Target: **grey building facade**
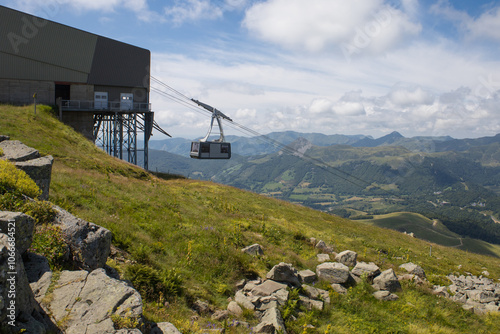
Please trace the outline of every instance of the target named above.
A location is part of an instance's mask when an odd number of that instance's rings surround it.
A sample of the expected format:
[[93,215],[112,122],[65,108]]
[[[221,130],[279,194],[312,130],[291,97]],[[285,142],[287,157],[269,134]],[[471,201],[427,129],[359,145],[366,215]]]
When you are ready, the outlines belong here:
[[[136,126],[139,121],[139,127],[145,134],[145,154],[147,154],[147,142],[155,125],[149,99],[150,71],[151,54],[148,50],[74,28],[2,6],[0,6],[0,103],[19,105],[33,104],[35,93],[37,103],[58,105],[61,119],[95,142],[101,141],[103,147],[111,154],[123,158],[123,150],[137,150],[134,143],[136,138],[128,139],[128,136],[137,136]],[[129,159],[133,152],[125,152]]]

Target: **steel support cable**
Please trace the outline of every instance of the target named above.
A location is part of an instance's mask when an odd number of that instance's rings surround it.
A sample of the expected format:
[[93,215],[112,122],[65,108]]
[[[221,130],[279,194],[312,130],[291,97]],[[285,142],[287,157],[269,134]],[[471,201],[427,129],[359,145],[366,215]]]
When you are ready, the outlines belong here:
[[[329,165],[325,162],[302,153],[284,144],[258,132],[236,122],[227,120],[228,126],[239,131],[256,136],[258,140],[269,143],[287,153],[297,155],[308,160],[320,168],[331,174],[357,186],[363,188],[372,184],[353,175]],[[181,99],[168,93],[154,87],[151,87],[152,91],[157,93],[187,107],[192,110],[209,117],[207,114],[206,109],[198,108],[198,105],[193,104],[191,99],[183,95],[184,99]],[[333,173],[331,169],[332,169],[341,174]],[[352,179],[362,182],[362,184],[353,181]],[[162,86],[167,86],[166,84]]]
[[[350,183],[363,189],[373,184],[373,183],[362,179],[329,164],[319,159],[315,158],[303,153],[269,137],[236,122],[225,119],[231,128],[253,135],[258,139],[269,143],[287,153],[293,154],[306,159],[325,171]],[[152,77],[154,81],[178,95],[180,97],[176,97],[157,88],[152,87],[150,88],[159,94],[183,105],[201,114],[208,116],[209,111],[198,106],[189,98],[156,78]],[[378,186],[374,186],[389,195],[400,197],[398,195],[392,194],[388,191]],[[334,173],[333,170],[341,174]]]

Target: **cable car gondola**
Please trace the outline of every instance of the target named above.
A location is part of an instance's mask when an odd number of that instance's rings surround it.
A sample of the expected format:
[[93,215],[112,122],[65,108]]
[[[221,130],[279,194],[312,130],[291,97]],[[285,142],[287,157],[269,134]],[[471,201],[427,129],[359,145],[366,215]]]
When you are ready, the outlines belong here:
[[[231,159],[231,144],[225,141],[221,121],[221,117],[231,121],[233,120],[218,110],[208,105],[193,99],[191,100],[205,109],[212,112],[212,115],[210,127],[206,136],[198,141],[192,141],[191,146],[190,157],[197,159]],[[218,139],[211,141],[208,140],[213,128],[214,119],[217,121],[220,132],[220,136]]]

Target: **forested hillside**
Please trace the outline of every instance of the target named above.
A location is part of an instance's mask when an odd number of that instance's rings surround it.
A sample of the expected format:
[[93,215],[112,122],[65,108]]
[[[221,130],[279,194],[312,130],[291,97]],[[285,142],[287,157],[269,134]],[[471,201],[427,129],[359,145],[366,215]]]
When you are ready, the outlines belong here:
[[[494,222],[500,215],[500,200],[498,194],[500,187],[500,146],[498,136],[474,140],[453,140],[449,138],[419,138],[411,140],[413,146],[417,142],[433,143],[434,148],[445,149],[438,143],[447,143],[448,147],[457,150],[428,153],[413,150],[394,144],[409,141],[397,133],[377,140],[366,138],[356,141],[374,147],[355,147],[348,145],[317,146],[303,139],[298,140],[279,152],[257,156],[243,157],[235,153],[230,161],[202,162],[159,151],[152,152],[151,165],[161,171],[179,173],[192,178],[207,179],[304,205],[324,211],[339,214],[345,217],[353,217],[402,211],[411,211],[422,214],[431,219],[440,219],[452,232],[494,243],[500,243],[500,225]],[[304,156],[299,153],[300,149],[308,146]]]

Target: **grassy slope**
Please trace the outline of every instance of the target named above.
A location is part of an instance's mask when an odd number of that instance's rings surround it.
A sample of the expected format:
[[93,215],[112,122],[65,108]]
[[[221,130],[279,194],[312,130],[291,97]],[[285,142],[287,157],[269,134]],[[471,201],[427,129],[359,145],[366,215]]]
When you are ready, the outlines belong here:
[[[227,297],[234,293],[234,281],[257,274],[262,277],[273,266],[281,261],[292,263],[297,269],[316,268],[315,251],[305,239],[311,237],[322,239],[334,246],[335,252],[350,249],[358,252],[360,261],[374,261],[384,269],[394,267],[397,272],[399,264],[409,261],[422,265],[431,279],[457,270],[457,265],[462,264],[461,272],[481,273],[485,268],[495,277],[500,277],[500,260],[436,245],[430,258],[427,242],[403,236],[398,232],[362,224],[218,184],[189,180],[160,180],[136,167],[108,156],[70,128],[61,124],[46,110],[39,110],[35,117],[31,107],[20,108],[0,106],[0,133],[8,135],[55,157],[50,197],[53,202],[64,207],[80,217],[109,228],[114,233],[114,244],[129,252],[133,259],[160,269],[176,268],[184,280],[184,296],[172,299],[169,309],[153,302],[147,302],[145,308],[146,316],[156,321],[172,321],[184,332],[196,331],[197,325],[204,326],[207,320],[203,318],[194,324],[188,322],[192,314],[188,307],[193,298],[202,298],[223,309],[227,304]],[[430,295],[423,290],[408,286],[398,302],[382,303],[375,301],[362,287],[355,289],[346,297],[333,296],[333,308],[319,315],[306,315],[298,318],[305,323],[314,323],[321,332],[326,332],[331,322],[331,333],[374,332],[469,332],[472,328],[476,333],[500,331],[498,317],[479,317],[463,311],[459,305]],[[251,258],[242,254],[239,248],[258,242],[265,247],[265,255],[259,258]]]
[[399,212],[382,215],[378,215],[371,219],[358,221],[380,227],[393,229],[402,232],[413,232],[417,238],[441,245],[458,248],[467,251],[495,256],[500,258],[500,246],[481,241],[476,239],[462,238],[445,227],[442,223],[433,221],[419,214],[404,212]]

